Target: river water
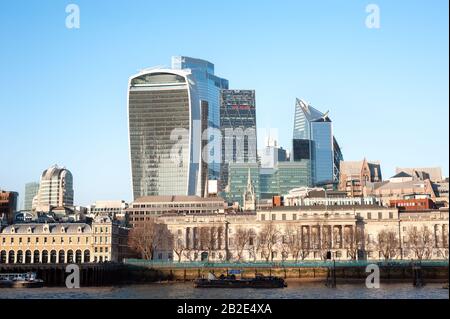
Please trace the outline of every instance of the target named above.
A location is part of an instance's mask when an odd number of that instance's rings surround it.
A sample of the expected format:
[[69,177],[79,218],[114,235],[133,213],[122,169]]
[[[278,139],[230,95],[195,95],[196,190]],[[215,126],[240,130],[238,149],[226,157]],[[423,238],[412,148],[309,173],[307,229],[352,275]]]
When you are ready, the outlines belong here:
[[328,288],[321,283],[288,282],[288,287],[283,289],[201,289],[193,288],[193,283],[156,283],[152,284],[111,287],[82,288],[76,289],[54,288],[17,289],[7,288],[0,289],[0,299],[10,298],[19,299],[98,299],[210,299],[298,299],[449,299],[449,291],[442,288],[443,284],[428,284],[421,288],[415,288],[409,283],[381,284],[380,289],[367,289],[364,284],[338,284],[337,288]]

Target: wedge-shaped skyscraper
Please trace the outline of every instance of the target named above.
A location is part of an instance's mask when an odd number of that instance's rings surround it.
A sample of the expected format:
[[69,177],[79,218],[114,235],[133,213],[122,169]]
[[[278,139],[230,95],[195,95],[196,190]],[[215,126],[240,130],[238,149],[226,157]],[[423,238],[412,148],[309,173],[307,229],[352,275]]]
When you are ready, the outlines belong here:
[[343,158],[340,148],[333,134],[333,129],[332,122],[327,112],[323,113],[302,100],[298,99],[296,101],[294,125],[293,140],[293,161],[307,160],[311,160],[311,179],[315,185],[328,184],[336,184],[339,180],[339,168],[340,162]]

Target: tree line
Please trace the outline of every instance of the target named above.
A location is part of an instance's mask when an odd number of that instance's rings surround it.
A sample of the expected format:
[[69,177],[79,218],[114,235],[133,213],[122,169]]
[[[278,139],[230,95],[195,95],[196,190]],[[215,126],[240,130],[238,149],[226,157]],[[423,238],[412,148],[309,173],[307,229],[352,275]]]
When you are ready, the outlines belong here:
[[130,231],[128,242],[129,246],[140,258],[148,260],[158,259],[154,252],[161,251],[172,251],[174,260],[181,262],[182,260],[195,261],[199,259],[202,253],[206,255],[208,259],[223,261],[235,261],[239,262],[263,260],[267,261],[284,260],[302,261],[311,258],[325,260],[329,256],[328,252],[333,251],[344,252],[346,256],[337,255],[333,257],[354,260],[362,258],[367,259],[394,259],[402,257],[421,260],[430,259],[436,250],[443,258],[448,258],[448,234],[442,234],[442,238],[437,238],[433,232],[425,226],[419,227],[409,227],[405,233],[404,238],[400,239],[397,232],[391,229],[382,230],[375,236],[366,235],[361,227],[355,226],[349,229],[343,229],[341,233],[333,231],[333,227],[323,223],[311,227],[308,232],[303,231],[300,225],[287,225],[281,229],[272,222],[268,222],[257,232],[254,228],[241,226],[235,227],[228,237],[228,245],[225,241],[227,237],[224,233],[224,226],[201,227],[191,243],[187,243],[184,235],[171,233],[165,224],[158,223],[156,219],[151,219],[141,223]]

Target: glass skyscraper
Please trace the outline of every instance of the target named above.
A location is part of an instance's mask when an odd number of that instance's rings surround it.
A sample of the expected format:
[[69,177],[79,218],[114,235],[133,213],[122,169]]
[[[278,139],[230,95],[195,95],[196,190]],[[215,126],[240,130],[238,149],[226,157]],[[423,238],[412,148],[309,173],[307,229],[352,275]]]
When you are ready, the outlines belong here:
[[160,68],[147,69],[129,78],[128,93],[128,113],[132,182],[134,198],[153,195],[196,195],[203,196],[207,178],[218,177],[220,168],[219,163],[205,163],[202,159],[201,152],[206,143],[202,139],[202,131],[209,127],[219,127],[219,97],[220,89],[229,87],[227,81],[214,76],[214,65],[206,61],[184,57],[172,57],[172,69]]
[[[183,56],[174,56],[172,59],[172,69],[177,70],[189,69],[191,72],[191,76],[195,83],[199,100],[208,102],[208,127],[219,129],[220,127],[220,93],[222,89],[228,89],[229,85],[228,80],[219,77],[214,74],[214,64],[204,60]],[[210,158],[208,168],[208,178],[217,180],[219,177],[220,167],[220,163],[214,161],[215,149],[211,148],[209,156]],[[210,140],[214,140],[215,136],[210,136]],[[218,144],[221,141],[217,141]]]
[[260,168],[258,163],[229,163],[228,168],[229,179],[229,183],[227,186],[227,191],[223,193],[223,197],[230,203],[238,202],[242,207],[244,200],[244,194],[247,188],[248,177],[249,175],[255,192],[256,198],[257,203],[260,198]]
[[33,198],[38,194],[39,188],[39,183],[37,182],[30,182],[25,185],[25,191],[23,209],[26,211],[31,211],[32,209]]
[[222,137],[222,150],[221,154],[222,160],[220,174],[220,190],[225,190],[228,183],[228,166],[230,162],[237,163],[256,163],[257,151],[256,124],[256,113],[255,90],[221,90],[220,115],[220,125]]
[[257,201],[264,200],[269,200],[276,195],[284,195],[288,194],[290,190],[300,187],[307,187],[311,186],[310,171],[310,160],[303,160],[295,162],[279,162],[272,168],[261,168],[258,163],[230,163],[228,168],[229,172],[229,180],[228,191],[224,193],[224,198],[229,202],[238,202],[243,206],[243,196],[247,186],[249,172],[254,189]]
[[314,108],[302,100],[296,99],[293,139],[293,161],[309,160],[311,163],[311,179],[315,185],[329,183],[336,184],[339,180],[339,164],[343,157],[339,145],[333,135],[333,131],[332,122],[327,113],[323,113]]

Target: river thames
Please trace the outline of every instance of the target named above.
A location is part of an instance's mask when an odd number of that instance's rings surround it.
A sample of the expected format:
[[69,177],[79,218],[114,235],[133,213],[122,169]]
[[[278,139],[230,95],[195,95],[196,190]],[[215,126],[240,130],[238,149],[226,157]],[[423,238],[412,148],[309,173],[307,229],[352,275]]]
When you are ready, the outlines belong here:
[[430,283],[421,288],[415,288],[409,283],[381,284],[380,289],[368,289],[362,284],[338,284],[337,288],[328,288],[321,283],[288,282],[288,287],[283,289],[194,289],[192,283],[158,283],[142,285],[136,285],[111,287],[81,288],[77,289],[57,288],[17,289],[6,288],[0,289],[0,299],[105,299],[449,299],[449,291],[442,288],[443,284]]

